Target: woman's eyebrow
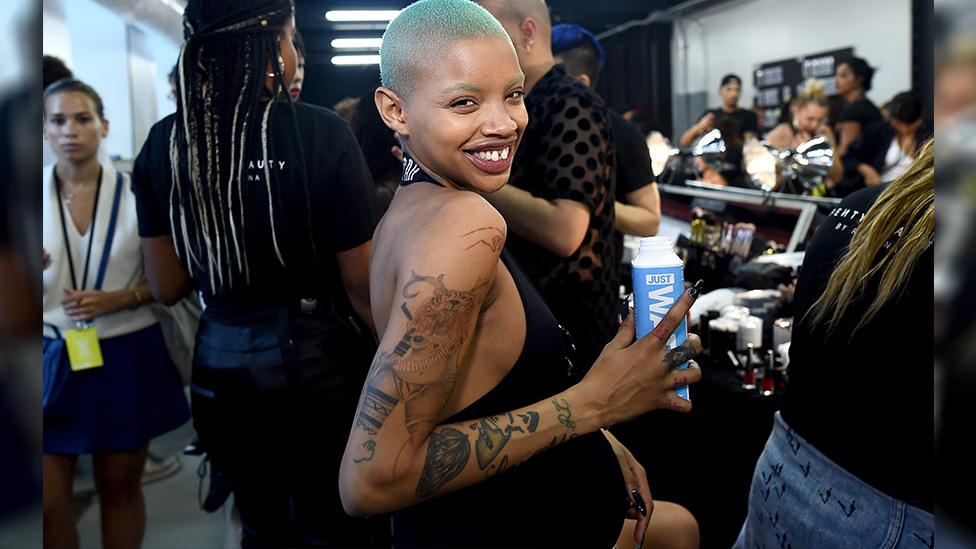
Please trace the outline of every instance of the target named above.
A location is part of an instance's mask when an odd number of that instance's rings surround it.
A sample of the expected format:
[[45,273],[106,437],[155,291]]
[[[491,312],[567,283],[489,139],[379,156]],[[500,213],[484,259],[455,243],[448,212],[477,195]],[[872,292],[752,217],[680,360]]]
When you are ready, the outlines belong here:
[[461,82],[452,85],[446,88],[441,91],[442,94],[447,94],[458,91],[469,91],[476,92],[481,91],[480,87],[476,85],[468,83]]
[[[464,82],[460,82],[449,86],[441,91],[442,94],[447,94],[458,91],[467,91],[478,92],[482,90],[480,86],[473,84]],[[514,86],[524,80],[524,74],[520,74],[505,86],[507,88]]]

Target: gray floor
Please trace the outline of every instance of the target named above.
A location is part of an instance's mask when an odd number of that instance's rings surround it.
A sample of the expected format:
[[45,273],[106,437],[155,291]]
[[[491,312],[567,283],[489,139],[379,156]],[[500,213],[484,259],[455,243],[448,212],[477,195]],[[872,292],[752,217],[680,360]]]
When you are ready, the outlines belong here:
[[[143,548],[148,549],[221,549],[225,547],[226,509],[208,515],[199,508],[197,470],[202,458],[181,455],[182,448],[195,437],[190,422],[184,426],[153,441],[150,445],[151,452],[159,456],[180,455],[182,467],[178,474],[144,487],[147,511],[147,525]],[[80,474],[75,488],[76,498],[81,514],[78,525],[82,549],[95,549],[101,547],[98,502],[92,492],[94,488],[90,472],[90,462],[82,462]]]

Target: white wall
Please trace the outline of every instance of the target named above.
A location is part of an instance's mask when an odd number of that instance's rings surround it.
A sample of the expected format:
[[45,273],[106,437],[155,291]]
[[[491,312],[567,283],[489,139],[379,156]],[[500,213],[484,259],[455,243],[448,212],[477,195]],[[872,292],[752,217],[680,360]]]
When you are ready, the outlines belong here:
[[67,0],[65,4],[72,56],[72,62],[68,65],[75,77],[92,86],[100,95],[104,105],[106,117],[110,124],[108,137],[103,142],[112,157],[131,158],[133,154],[131,93],[127,50],[126,23],[121,17],[92,0]]
[[127,32],[129,73],[130,96],[132,97],[132,149],[134,158],[147,137],[152,126],[158,119],[157,114],[157,102],[156,78],[158,73],[147,33],[132,25],[126,27]]
[[70,37],[64,5],[61,0],[44,0],[42,4],[42,49],[44,54],[52,55],[59,58],[70,67],[72,63]]
[[[159,118],[175,110],[175,105],[168,97],[169,87],[167,75],[179,52],[179,44],[174,42],[174,36],[179,36],[179,31],[160,33],[159,26],[169,20],[161,16],[151,20],[130,12],[132,6],[141,7],[149,14],[155,3],[107,2],[96,0],[43,0],[43,53],[61,57],[78,78],[92,85],[102,97],[110,124],[109,136],[102,144],[110,155],[124,159],[131,159],[137,154],[151,125]],[[155,9],[175,17],[177,13],[165,2],[159,2]],[[54,160],[45,143],[45,163]]]
[[[877,69],[869,96],[878,106],[897,93],[911,88],[911,0],[742,0],[722,4],[711,9],[692,13],[675,21],[674,38],[672,45],[672,80],[675,95],[706,91],[709,106],[720,106],[719,81],[726,73],[737,73],[743,78],[743,93],[739,105],[751,105],[753,98],[752,71],[762,63],[852,46],[856,55],[864,58]],[[675,127],[678,132],[687,129]]]
[[145,33],[151,57],[155,64],[155,95],[157,99],[156,113],[160,119],[174,112],[176,107],[175,98],[170,96],[170,87],[168,75],[178,58],[180,50],[180,44],[174,42],[167,36],[158,32],[152,28],[147,26],[142,29]]

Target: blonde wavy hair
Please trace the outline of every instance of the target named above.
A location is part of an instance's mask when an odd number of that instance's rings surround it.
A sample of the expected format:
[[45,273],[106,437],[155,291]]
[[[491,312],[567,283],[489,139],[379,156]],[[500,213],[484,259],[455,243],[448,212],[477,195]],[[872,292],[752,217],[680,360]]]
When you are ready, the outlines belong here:
[[[853,300],[862,295],[869,281],[880,274],[879,288],[869,306],[853,330],[852,334],[869,322],[882,307],[902,291],[919,257],[934,241],[934,145],[931,140],[923,146],[915,160],[905,174],[890,184],[879,196],[852,238],[846,253],[831,275],[825,290],[808,311],[806,318],[811,324],[826,321],[830,333],[844,316]],[[903,228],[902,234],[890,242],[893,236]]]
[[804,84],[802,90],[793,100],[793,107],[798,108],[802,107],[812,102],[823,107],[829,107],[825,85],[821,81],[815,78],[808,78]]

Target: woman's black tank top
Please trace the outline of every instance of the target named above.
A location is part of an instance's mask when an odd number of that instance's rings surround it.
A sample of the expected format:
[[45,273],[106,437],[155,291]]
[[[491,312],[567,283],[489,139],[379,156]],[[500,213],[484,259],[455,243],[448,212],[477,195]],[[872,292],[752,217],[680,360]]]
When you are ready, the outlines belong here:
[[[566,547],[611,548],[618,536],[629,504],[618,461],[604,436],[596,432],[564,442],[498,475],[466,488],[443,495],[393,514],[394,547]],[[504,413],[540,401],[569,387],[577,380],[566,353],[564,332],[538,293],[505,249],[501,259],[511,274],[520,295],[526,318],[526,335],[521,354],[508,374],[493,388],[470,406],[448,419],[444,423],[461,422]],[[415,174],[407,184],[422,180],[437,184],[425,174]]]

